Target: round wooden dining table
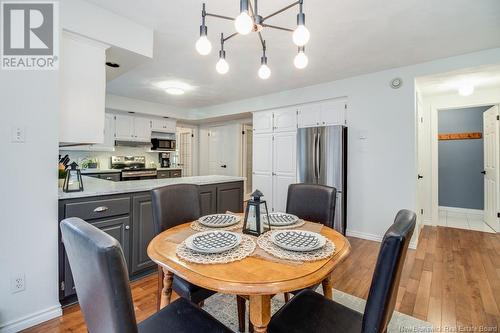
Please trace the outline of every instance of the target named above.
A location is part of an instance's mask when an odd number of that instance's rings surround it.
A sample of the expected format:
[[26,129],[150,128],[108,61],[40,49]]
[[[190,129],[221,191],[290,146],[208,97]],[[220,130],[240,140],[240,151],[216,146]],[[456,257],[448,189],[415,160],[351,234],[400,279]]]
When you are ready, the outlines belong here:
[[273,261],[257,256],[249,256],[239,261],[221,264],[198,264],[185,261],[176,256],[176,249],[180,242],[172,242],[172,236],[189,228],[191,223],[186,223],[167,230],[156,236],[150,243],[147,250],[149,257],[163,269],[163,288],[161,294],[161,307],[168,305],[171,298],[173,274],[194,284],[207,289],[226,294],[231,294],[244,296],[249,299],[250,307],[249,313],[255,332],[266,332],[271,316],[271,298],[276,294],[298,290],[317,284],[322,283],[325,296],[332,299],[332,288],[331,275],[334,268],[347,257],[351,248],[348,240],[340,233],[330,228],[323,226],[320,233],[332,241],[335,246],[335,251],[332,257],[316,261],[296,263],[277,260]]

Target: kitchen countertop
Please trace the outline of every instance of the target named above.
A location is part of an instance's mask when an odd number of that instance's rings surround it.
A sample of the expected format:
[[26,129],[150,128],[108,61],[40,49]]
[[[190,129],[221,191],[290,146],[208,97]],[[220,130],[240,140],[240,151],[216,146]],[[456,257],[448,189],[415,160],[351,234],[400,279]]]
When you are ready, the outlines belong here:
[[[87,174],[91,174],[110,173],[119,173],[122,171],[119,169],[81,169],[81,173],[82,175]],[[157,168],[158,171],[179,170],[183,169],[179,167],[172,167],[170,168]]]
[[241,181],[245,179],[244,177],[216,175],[211,175],[207,176],[200,176],[157,179],[124,181],[116,182],[86,176],[82,177],[83,181],[84,191],[80,192],[72,192],[66,193],[59,189],[58,195],[60,200],[87,197],[120,194],[149,191],[155,188],[164,186],[184,183],[202,185]]

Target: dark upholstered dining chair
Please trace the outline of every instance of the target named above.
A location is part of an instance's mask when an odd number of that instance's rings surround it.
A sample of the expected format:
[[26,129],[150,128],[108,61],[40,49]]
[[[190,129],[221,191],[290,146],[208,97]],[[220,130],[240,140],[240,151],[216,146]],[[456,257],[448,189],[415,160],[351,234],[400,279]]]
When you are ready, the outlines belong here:
[[[156,235],[168,229],[187,222],[197,220],[201,215],[199,188],[197,185],[189,184],[177,184],[154,189],[151,191],[152,195],[153,219]],[[215,292],[197,286],[177,276],[173,277],[172,289],[180,296],[185,298],[195,303],[200,303],[215,293]],[[159,285],[157,305],[159,310],[160,302],[160,298],[163,281],[163,271],[160,266],[158,269],[159,275]]]
[[295,215],[304,220],[320,223],[331,228],[334,228],[335,207],[336,199],[336,189],[333,187],[315,184],[291,184],[288,189],[286,209],[287,213]]
[[69,218],[61,221],[61,228],[62,238],[71,267],[81,310],[83,314],[88,331],[94,333],[112,333],[195,332],[233,332],[209,314],[186,299],[180,298],[152,316],[137,324],[134,309],[128,276],[128,272],[121,246],[117,240],[90,224],[78,218]]
[[[286,212],[295,215],[304,220],[320,223],[330,228],[334,228],[334,224],[336,197],[336,188],[328,186],[315,184],[290,184],[288,190]],[[284,294],[285,300],[287,302],[289,298],[289,292]],[[311,289],[316,289],[318,284],[308,287]],[[291,291],[290,293],[296,294],[302,290]]]
[[400,210],[396,216],[394,223],[387,231],[382,241],[366,305],[364,315],[358,312],[324,297],[308,289],[302,291],[295,296],[273,316],[268,327],[268,333],[321,332],[380,333],[385,333],[394,310],[398,288],[407,251],[416,223],[416,213],[406,210]]

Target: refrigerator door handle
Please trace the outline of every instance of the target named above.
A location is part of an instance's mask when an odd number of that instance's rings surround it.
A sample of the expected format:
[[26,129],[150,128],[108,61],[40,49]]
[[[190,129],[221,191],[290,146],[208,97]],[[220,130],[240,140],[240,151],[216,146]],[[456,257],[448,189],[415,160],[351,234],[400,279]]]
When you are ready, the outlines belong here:
[[315,128],[314,133],[314,138],[313,157],[314,173],[315,183],[319,182],[318,181],[318,177],[319,177],[317,170],[318,170],[317,157],[318,136],[318,134]]
[[317,181],[319,184],[319,180],[321,173],[321,132],[322,131],[318,130],[317,139],[317,147],[316,145],[317,152],[316,157],[317,175]]

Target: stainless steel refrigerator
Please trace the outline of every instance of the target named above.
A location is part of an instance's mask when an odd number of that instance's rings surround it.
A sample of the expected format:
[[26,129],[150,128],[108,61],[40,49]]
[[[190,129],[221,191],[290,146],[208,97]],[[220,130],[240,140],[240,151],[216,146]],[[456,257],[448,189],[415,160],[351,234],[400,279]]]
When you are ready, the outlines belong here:
[[347,127],[339,125],[337,126],[329,126],[306,128],[298,129],[297,138],[297,179],[299,183],[320,184],[335,187],[337,191],[334,224],[336,230],[345,234],[346,229],[347,187]]

